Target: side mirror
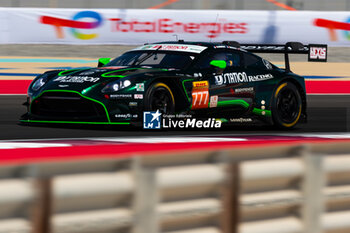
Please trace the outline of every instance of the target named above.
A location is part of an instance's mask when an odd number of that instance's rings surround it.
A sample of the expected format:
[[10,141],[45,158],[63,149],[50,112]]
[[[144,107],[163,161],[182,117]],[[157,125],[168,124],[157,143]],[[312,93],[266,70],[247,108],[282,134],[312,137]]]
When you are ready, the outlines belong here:
[[98,61],[98,67],[101,67],[109,63],[111,59],[112,58],[100,58]]
[[213,60],[210,62],[211,63],[209,64],[217,69],[221,72],[225,69],[227,65],[226,66],[226,61],[222,60]]

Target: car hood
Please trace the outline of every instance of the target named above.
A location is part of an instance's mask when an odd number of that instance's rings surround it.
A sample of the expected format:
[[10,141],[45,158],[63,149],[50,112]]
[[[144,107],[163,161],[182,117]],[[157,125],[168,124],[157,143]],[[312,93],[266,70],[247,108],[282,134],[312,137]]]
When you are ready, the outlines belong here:
[[137,77],[144,76],[147,74],[151,75],[155,73],[160,73],[169,71],[167,69],[163,69],[146,67],[134,68],[136,67],[103,67],[101,68],[78,69],[68,70],[62,71],[52,78],[49,81],[45,86],[46,90],[60,89],[65,90],[70,90],[81,91],[89,87],[94,86],[103,86],[110,82],[126,78],[128,78],[131,80]]

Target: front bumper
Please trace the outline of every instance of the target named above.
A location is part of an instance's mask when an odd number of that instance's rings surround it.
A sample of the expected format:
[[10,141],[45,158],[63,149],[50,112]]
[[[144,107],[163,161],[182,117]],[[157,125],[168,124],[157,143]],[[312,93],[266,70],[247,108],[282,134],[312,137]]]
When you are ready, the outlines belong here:
[[26,104],[23,104],[27,106],[27,113],[22,116],[21,122],[32,123],[67,123],[90,124],[126,124],[138,120],[139,114],[138,115],[140,103],[135,106],[129,106],[129,100],[119,100],[103,99],[99,100],[85,96],[75,91],[49,91],[45,91],[32,100],[29,97]]

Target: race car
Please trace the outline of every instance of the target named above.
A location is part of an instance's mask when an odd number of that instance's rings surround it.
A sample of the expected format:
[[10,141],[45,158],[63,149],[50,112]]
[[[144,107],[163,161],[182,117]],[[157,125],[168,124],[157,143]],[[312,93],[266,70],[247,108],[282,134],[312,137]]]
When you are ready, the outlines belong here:
[[[309,61],[327,61],[327,45],[306,45],[296,42],[289,42],[283,45],[241,44],[235,41],[226,41],[219,43],[197,42],[187,42],[180,40],[175,41],[146,44],[129,51],[114,59],[106,58],[99,59],[98,66],[93,68],[81,68],[66,70],[56,70],[48,71],[38,76],[33,80],[28,89],[27,105],[27,113],[23,115],[20,122],[27,123],[108,124],[106,125],[137,124],[143,121],[144,111],[156,111],[160,114],[189,114],[197,117],[218,119],[222,122],[228,123],[243,122],[258,122],[274,125],[280,128],[293,128],[297,123],[306,121],[306,95],[304,78],[294,73],[290,70],[288,54],[309,54]],[[258,56],[253,53],[283,53],[285,60],[285,67],[281,68]]]

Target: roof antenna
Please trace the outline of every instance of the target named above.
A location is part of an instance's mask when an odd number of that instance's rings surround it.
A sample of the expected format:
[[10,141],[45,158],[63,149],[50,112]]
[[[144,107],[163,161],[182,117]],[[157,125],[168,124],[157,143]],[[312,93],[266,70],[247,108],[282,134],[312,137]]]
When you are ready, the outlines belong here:
[[176,41],[178,41],[178,35],[177,34],[173,34],[174,37],[175,35]]
[[[218,13],[216,17],[215,24],[213,26],[213,30],[214,28],[217,24],[218,19],[219,15]],[[212,37],[210,37],[210,41],[209,41],[211,44]]]

